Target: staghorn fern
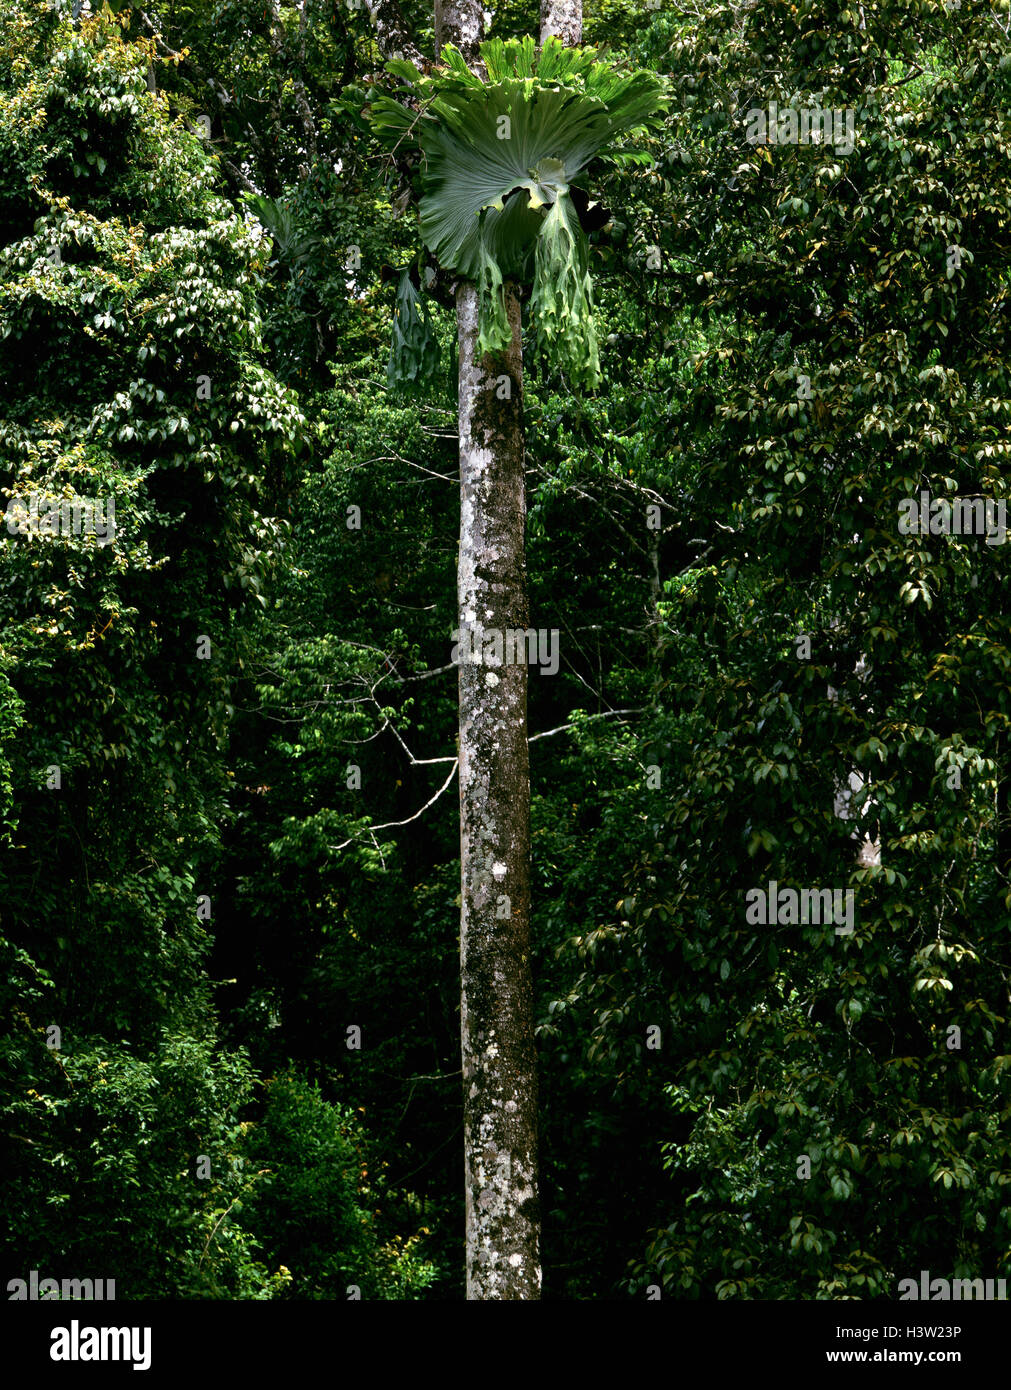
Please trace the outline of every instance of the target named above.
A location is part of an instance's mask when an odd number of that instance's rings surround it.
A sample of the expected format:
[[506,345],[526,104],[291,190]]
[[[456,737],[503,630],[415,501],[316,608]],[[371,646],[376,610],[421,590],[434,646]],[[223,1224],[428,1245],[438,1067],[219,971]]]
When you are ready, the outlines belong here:
[[491,41],[480,47],[488,81],[481,81],[452,46],[443,50],[444,65],[427,76],[402,59],[389,62],[386,69],[405,80],[416,110],[382,95],[373,100],[373,123],[397,147],[415,148],[422,156],[419,216],[422,239],[443,267],[477,283],[479,294],[479,351],[499,351],[510,342],[503,282],[532,280],[531,321],[539,346],[550,349],[575,383],[596,386],[600,377],[588,266],[588,245],[569,192],[572,181],[594,158],[620,164],[645,161],[646,156],[616,149],[615,138],[651,127],[665,104],[661,79],[646,71],[623,72],[602,61],[594,48],[567,48],[551,37],[538,54],[532,38]]
[[[536,241],[534,282],[530,304],[531,316],[542,342],[553,345],[560,359],[569,363],[586,361],[586,376],[599,376],[599,360],[595,327],[592,312],[592,285],[588,269],[587,243],[571,200],[559,198],[549,210]],[[576,380],[581,374],[570,370]]]
[[399,384],[414,383],[433,374],[438,367],[440,356],[438,343],[431,329],[427,307],[412,282],[409,267],[402,272],[398,288],[390,356],[387,371],[388,386],[392,389]]

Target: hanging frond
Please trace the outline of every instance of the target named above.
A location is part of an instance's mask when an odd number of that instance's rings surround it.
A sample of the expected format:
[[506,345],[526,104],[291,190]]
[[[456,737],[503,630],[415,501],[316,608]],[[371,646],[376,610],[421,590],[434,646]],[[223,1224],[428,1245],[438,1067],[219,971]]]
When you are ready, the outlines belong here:
[[438,343],[432,331],[427,307],[412,282],[409,268],[403,271],[399,283],[394,317],[391,350],[387,372],[387,381],[392,390],[398,383],[414,383],[432,376],[438,368],[440,353]]

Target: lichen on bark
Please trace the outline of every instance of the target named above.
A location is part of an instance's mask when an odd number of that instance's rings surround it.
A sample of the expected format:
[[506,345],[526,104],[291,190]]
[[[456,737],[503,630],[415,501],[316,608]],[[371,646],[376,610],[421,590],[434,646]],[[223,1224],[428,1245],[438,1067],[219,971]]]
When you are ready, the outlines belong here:
[[[527,741],[527,667],[522,664],[491,666],[484,660],[460,664],[461,946],[461,1037],[463,1061],[468,1299],[526,1299],[539,1297],[541,1284],[537,1182],[537,1099],[529,929],[529,765]],[[524,561],[525,505],[520,308],[514,285],[505,287],[512,342],[503,353],[479,358],[477,290],[465,283],[458,290],[461,529],[458,580],[459,623],[493,629],[525,628],[528,620]]]

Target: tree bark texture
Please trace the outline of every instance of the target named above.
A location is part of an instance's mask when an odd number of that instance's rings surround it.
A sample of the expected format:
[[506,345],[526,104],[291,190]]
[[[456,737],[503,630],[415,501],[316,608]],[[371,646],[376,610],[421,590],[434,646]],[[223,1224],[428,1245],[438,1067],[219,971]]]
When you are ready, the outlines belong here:
[[[527,663],[489,665],[485,659],[460,662],[459,774],[461,817],[461,1023],[464,1100],[468,1299],[537,1299],[540,1293],[536,1065],[530,947],[530,798],[527,732]],[[528,620],[525,577],[525,498],[520,305],[510,286],[507,303],[513,339],[509,350],[493,357],[476,358],[477,290],[468,283],[457,288],[461,515],[458,587],[460,632],[499,633],[526,629]]]
[[566,46],[578,46],[582,41],[582,0],[541,0],[540,12],[541,24],[540,40],[542,45],[549,36],[558,36]]
[[[527,629],[525,574],[525,472],[520,305],[514,286],[505,286],[512,343],[502,354],[479,356],[477,287],[465,282],[457,286],[461,519],[458,573],[458,619],[464,653],[459,672],[459,774],[461,825],[461,1034],[464,1116],[466,1235],[466,1295],[469,1301],[539,1299],[541,1286],[537,1156],[537,1083],[530,942],[530,809],[526,660],[486,652],[483,638]],[[453,42],[480,73],[477,49],[483,35],[483,10],[474,0],[436,0],[436,46]]]

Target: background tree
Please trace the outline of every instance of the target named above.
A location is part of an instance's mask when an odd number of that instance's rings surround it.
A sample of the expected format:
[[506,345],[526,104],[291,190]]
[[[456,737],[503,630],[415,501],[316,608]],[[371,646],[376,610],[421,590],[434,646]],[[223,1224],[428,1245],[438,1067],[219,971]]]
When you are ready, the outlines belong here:
[[[112,498],[115,526],[108,536],[18,533],[27,504],[8,513],[2,539],[4,816],[4,1145],[18,1197],[4,1208],[5,1246],[20,1266],[115,1278],[120,1296],[274,1296],[290,1282],[267,1240],[266,1264],[234,1214],[264,1171],[242,1172],[243,1122],[255,1083],[244,1048],[221,1049],[206,968],[218,895],[219,823],[228,816],[228,730],[237,673],[248,658],[284,524],[266,508],[302,442],[306,426],[293,397],[264,367],[257,299],[267,256],[258,233],[213,188],[216,170],[203,145],[147,86],[150,43],[125,43],[108,13],[74,28],[51,11],[5,6],[0,14],[3,119],[0,197],[0,371],[12,384],[1,423],[4,498]],[[358,1168],[327,1178],[357,1192]],[[380,1265],[361,1278],[381,1292]]]

